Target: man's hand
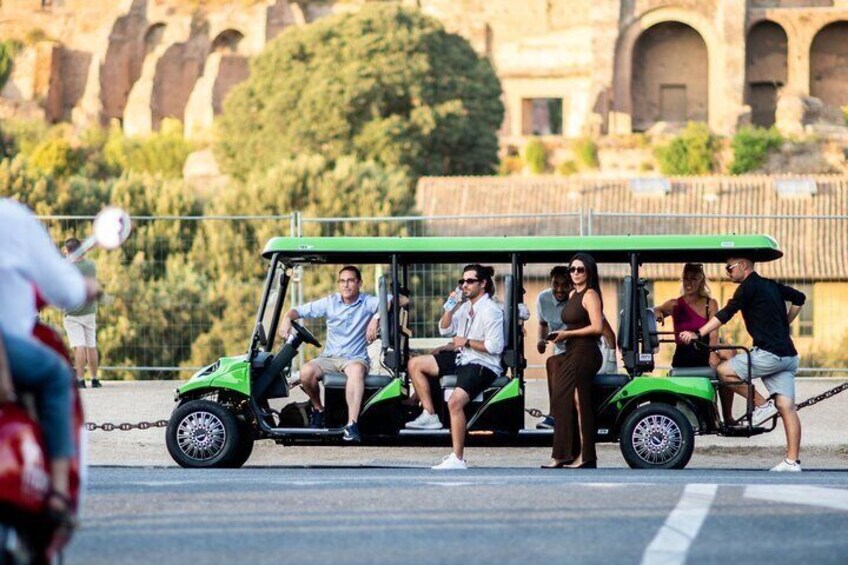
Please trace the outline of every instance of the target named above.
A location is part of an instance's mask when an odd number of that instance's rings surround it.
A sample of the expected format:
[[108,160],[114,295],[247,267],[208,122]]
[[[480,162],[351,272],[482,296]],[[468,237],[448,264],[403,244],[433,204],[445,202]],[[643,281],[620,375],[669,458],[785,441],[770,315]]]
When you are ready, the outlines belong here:
[[377,339],[378,335],[379,323],[379,319],[376,318],[372,318],[367,327],[366,332],[366,339],[367,343],[371,344]]
[[279,337],[284,340],[287,339],[291,331],[291,322],[290,318],[285,314],[280,320],[280,324],[277,331]]
[[470,341],[468,338],[461,336],[454,336],[453,341],[454,349],[457,350],[461,349],[467,346],[470,347]]
[[543,339],[539,339],[537,343],[537,350],[540,354],[544,354],[546,350],[547,342],[547,341]]

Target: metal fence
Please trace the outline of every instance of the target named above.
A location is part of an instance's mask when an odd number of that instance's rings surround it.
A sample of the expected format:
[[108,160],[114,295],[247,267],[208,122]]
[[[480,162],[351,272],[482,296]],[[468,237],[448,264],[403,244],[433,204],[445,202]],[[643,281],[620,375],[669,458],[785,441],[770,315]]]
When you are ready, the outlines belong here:
[[[406,217],[310,218],[296,212],[282,216],[134,216],[134,234],[120,251],[92,253],[106,297],[98,309],[98,338],[105,377],[156,378],[191,372],[223,354],[242,354],[248,344],[261,289],[265,264],[258,255],[270,236],[296,236],[391,235],[396,236],[543,235],[610,235],[656,233],[706,233],[751,232],[775,234],[788,255],[782,260],[758,269],[765,275],[786,280],[809,295],[808,304],[793,329],[808,373],[847,374],[848,326],[839,306],[848,300],[848,272],[840,237],[823,235],[823,224],[834,234],[848,234],[848,216],[641,214],[599,212],[589,209],[566,213]],[[409,322],[416,337],[434,337],[442,301],[454,285],[462,265],[420,266],[410,268],[416,307]],[[287,307],[320,297],[334,288],[335,273],[328,267],[315,267],[299,275]],[[49,216],[41,218],[58,244],[68,236],[85,237],[93,218],[80,216]],[[674,297],[680,265],[647,265],[644,276],[654,280],[657,300]],[[527,300],[532,310],[537,292],[545,287],[549,264],[528,270]],[[708,267],[715,296],[723,304],[734,288],[723,282],[719,265]],[[623,269],[604,265],[605,293],[616,293]],[[366,290],[372,291],[379,268],[365,270]],[[48,312],[48,321],[61,328],[61,315]],[[729,330],[733,338],[745,337],[738,324]],[[504,274],[508,266],[495,266],[498,273]],[[535,328],[530,326],[527,334],[534,338]],[[821,256],[830,261],[823,269]],[[321,324],[312,325],[321,334]]]

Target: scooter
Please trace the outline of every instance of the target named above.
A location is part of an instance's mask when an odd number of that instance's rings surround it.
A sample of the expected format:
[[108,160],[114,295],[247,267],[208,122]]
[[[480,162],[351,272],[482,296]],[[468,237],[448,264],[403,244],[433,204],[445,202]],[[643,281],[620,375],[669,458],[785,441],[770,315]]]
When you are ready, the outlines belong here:
[[[70,540],[72,529],[51,519],[47,509],[47,498],[51,484],[43,434],[35,415],[34,400],[30,395],[15,393],[4,349],[0,342],[0,565],[14,565],[52,563],[60,559],[62,551]],[[107,249],[116,249],[129,237],[131,230],[131,218],[122,210],[108,206],[94,219],[93,232],[68,259],[74,261],[95,246]],[[71,509],[74,514],[78,513],[84,485],[84,422],[82,406],[74,378],[68,382],[72,396],[72,427],[76,454],[69,468],[69,497]],[[33,336],[64,358],[73,371],[73,364],[62,337],[57,331],[39,320],[34,327]],[[48,305],[35,290],[38,311]]]

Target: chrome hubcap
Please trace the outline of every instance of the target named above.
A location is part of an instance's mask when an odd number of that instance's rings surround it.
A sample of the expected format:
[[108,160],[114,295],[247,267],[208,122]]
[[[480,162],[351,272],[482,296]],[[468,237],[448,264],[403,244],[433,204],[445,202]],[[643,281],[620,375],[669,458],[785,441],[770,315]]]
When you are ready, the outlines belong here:
[[177,430],[177,441],[181,451],[191,458],[198,460],[208,460],[219,454],[223,447],[226,439],[226,431],[221,420],[213,414],[202,411],[189,414],[179,423]]
[[644,461],[654,465],[668,462],[680,451],[683,442],[681,428],[670,418],[663,415],[651,415],[640,420],[635,427],[631,438],[632,444],[638,456]]

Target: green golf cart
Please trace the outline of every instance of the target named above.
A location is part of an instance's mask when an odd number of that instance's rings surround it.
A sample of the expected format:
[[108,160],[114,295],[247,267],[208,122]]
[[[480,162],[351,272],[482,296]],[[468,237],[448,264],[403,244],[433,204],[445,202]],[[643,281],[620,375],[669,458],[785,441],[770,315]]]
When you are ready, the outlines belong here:
[[[639,272],[648,263],[721,262],[734,255],[745,255],[762,263],[783,256],[774,239],[761,235],[660,236],[488,237],[447,238],[423,237],[272,238],[261,254],[269,264],[253,334],[245,354],[222,358],[197,372],[176,391],[176,404],[167,428],[167,447],[174,460],[183,467],[240,467],[249,459],[255,440],[270,439],[282,445],[341,445],[342,427],[347,421],[344,374],[325,374],[325,429],[309,428],[309,405],[289,399],[292,383],[297,380],[291,369],[302,348],[322,346],[313,334],[297,322],[283,344],[276,334],[295,270],[330,265],[378,265],[385,274],[378,279],[382,371],[366,376],[363,405],[358,418],[363,445],[451,445],[446,398],[457,382],[455,376],[442,376],[433,387],[433,400],[445,428],[440,430],[409,430],[403,426],[420,412],[408,402],[411,386],[405,370],[412,351],[408,320],[416,299],[411,278],[422,268],[478,263],[502,265],[505,349],[502,357],[504,374],[468,405],[469,445],[510,446],[542,446],[551,444],[552,431],[525,428],[525,373],[524,338],[518,308],[524,297],[525,269],[566,262],[578,251],[589,252],[601,266],[615,264],[623,273],[617,340],[625,371],[595,376],[593,396],[598,442],[618,442],[625,460],[632,468],[684,468],[692,455],[695,434],[750,436],[774,429],[751,426],[750,412],[738,422],[722,423],[717,408],[718,381],[712,367],[655,372],[654,359],[658,346],[669,337],[656,329],[647,283]],[[389,297],[393,293],[409,295],[409,304],[395,307]],[[280,409],[271,409],[271,401],[288,400]]]

